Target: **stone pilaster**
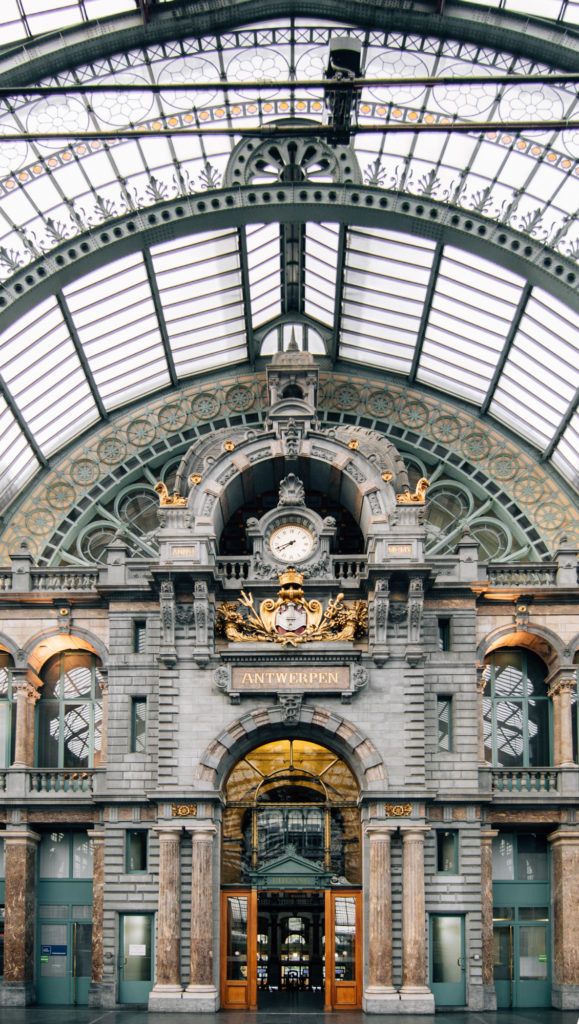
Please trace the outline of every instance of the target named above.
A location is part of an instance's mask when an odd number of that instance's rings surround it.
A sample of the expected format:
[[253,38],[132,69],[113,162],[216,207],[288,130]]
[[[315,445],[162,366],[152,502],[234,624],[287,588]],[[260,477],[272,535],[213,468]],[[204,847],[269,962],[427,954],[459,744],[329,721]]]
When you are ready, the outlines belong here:
[[36,891],[36,849],[40,836],[33,831],[9,829],[2,833],[5,842],[6,862],[5,887],[5,925],[4,980],[1,997],[3,1005],[28,1005],[35,1002],[34,975],[34,934]]
[[497,1009],[496,993],[494,985],[493,915],[492,855],[492,841],[499,834],[497,830],[485,829],[481,831],[480,839],[481,849],[480,853],[481,869],[481,927],[483,1004],[482,1009],[492,1011]]
[[403,964],[402,987],[400,991],[400,998],[405,1004],[402,1011],[419,1013],[434,1012],[434,998],[427,984],[425,898],[424,875],[424,837],[426,832],[430,831],[430,827],[423,825],[403,825],[401,829],[403,844],[403,909],[402,914]]
[[101,991],[103,979],[104,960],[103,947],[104,905],[104,869],[105,835],[103,828],[89,831],[88,835],[93,841],[93,894],[92,917],[92,971],[88,1000],[90,1006],[101,1006]]
[[183,997],[188,1009],[195,1012],[213,1012],[218,1009],[219,996],[214,983],[213,919],[213,849],[214,839],[217,829],[213,824],[200,822],[184,826],[190,834],[192,840],[191,931],[190,982]]
[[156,967],[156,981],[149,998],[149,1009],[158,1010],[170,1008],[174,999],[181,1000],[182,988],[180,977],[180,839],[183,831],[180,826],[170,825],[154,827],[159,839],[159,899],[157,920]]
[[369,914],[368,935],[369,939],[368,962],[368,984],[364,992],[363,1005],[364,1012],[375,1013],[395,1012],[400,997],[393,986],[392,965],[392,903],[391,880],[391,837],[398,827],[369,823],[365,830],[369,846],[369,865],[368,904]]
[[576,667],[572,665],[559,668],[552,673],[547,680],[549,687],[548,695],[552,698],[553,714],[553,762],[555,767],[570,767],[574,766],[573,757],[572,698],[577,686]]
[[36,703],[41,694],[30,681],[26,674],[26,670],[15,670],[13,678],[13,685],[16,696],[16,721],[15,756],[13,767],[18,768],[31,768],[34,763],[34,711]]
[[548,837],[552,849],[553,957],[552,999],[555,1007],[559,1009],[576,1009],[579,1004],[579,829],[562,827]]

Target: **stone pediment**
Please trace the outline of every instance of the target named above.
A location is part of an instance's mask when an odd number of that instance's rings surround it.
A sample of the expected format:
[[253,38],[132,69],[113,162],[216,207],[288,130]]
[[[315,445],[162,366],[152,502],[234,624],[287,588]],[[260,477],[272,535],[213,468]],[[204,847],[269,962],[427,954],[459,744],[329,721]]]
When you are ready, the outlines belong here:
[[251,882],[254,887],[263,888],[285,888],[289,887],[306,888],[329,888],[332,872],[325,870],[321,863],[308,860],[297,853],[290,845],[282,855],[268,862],[256,871],[251,872]]

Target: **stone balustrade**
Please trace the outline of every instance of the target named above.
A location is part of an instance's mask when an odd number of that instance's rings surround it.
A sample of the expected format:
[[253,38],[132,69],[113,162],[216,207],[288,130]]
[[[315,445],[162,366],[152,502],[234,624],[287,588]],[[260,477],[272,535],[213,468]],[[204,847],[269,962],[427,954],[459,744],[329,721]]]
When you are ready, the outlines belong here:
[[515,769],[492,769],[492,793],[528,792],[533,793],[558,792],[559,774],[555,769],[532,769],[519,768]]
[[34,770],[29,773],[29,791],[35,793],[87,793],[92,794],[94,790],[95,772],[90,770],[76,772],[62,769],[52,770]]
[[95,592],[97,588],[99,570],[89,568],[77,571],[59,568],[38,570],[32,569],[30,574],[32,591],[41,592],[57,592],[86,591]]
[[555,586],[557,582],[557,563],[513,563],[509,564],[491,563],[487,564],[487,579],[490,586],[495,587],[540,587]]

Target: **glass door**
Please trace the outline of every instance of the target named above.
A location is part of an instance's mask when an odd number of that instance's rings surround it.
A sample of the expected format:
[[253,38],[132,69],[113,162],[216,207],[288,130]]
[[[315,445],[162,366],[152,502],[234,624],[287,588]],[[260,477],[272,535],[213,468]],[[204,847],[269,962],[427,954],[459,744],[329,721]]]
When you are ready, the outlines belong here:
[[431,955],[431,987],[437,1006],[464,1006],[466,1001],[465,963],[464,950],[464,917],[460,915],[432,915],[430,943]]
[[362,987],[362,892],[343,892],[326,891],[326,1002],[325,1009],[356,1009],[361,1007]]
[[120,920],[120,947],[121,953],[119,971],[119,1002],[130,1004],[146,1004],[153,985],[152,914],[139,915],[122,914]]
[[498,1008],[503,1009],[523,1007],[546,1007],[551,1005],[551,988],[550,984],[548,907],[544,906],[494,907],[494,980]]
[[[38,1003],[48,1005],[87,1005],[92,965],[92,936],[91,907],[60,905],[44,906],[39,909],[39,948]],[[50,914],[63,920],[48,919]]]
[[223,891],[221,895],[221,1001],[223,1009],[255,1009],[257,1004],[257,891]]

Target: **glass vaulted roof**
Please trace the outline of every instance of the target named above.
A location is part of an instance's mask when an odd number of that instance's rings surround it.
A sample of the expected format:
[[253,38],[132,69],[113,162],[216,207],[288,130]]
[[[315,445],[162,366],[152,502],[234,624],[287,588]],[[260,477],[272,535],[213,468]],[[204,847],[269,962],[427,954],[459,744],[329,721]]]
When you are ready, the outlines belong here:
[[[242,135],[287,118],[304,118],[311,125],[328,123],[322,79],[332,36],[351,36],[360,42],[366,83],[359,94],[353,117],[354,178],[367,187],[416,196],[462,210],[527,237],[541,253],[552,252],[561,260],[567,289],[549,290],[548,283],[519,264],[494,262],[489,254],[439,237],[425,227],[326,216],[286,224],[282,211],[247,223],[221,217],[217,226],[116,252],[96,269],[76,263],[76,277],[54,278],[51,294],[36,301],[32,288],[25,313],[0,312],[0,441],[5,502],[67,442],[127,404],[204,372],[246,362],[283,319],[309,323],[332,356],[401,377],[470,404],[521,437],[577,487],[579,321],[573,262],[579,258],[579,111],[577,84],[536,59],[459,40],[308,19],[283,18],[199,37],[192,33],[74,63],[67,57],[65,29],[119,15],[119,26],[141,24],[134,0],[3,0],[0,17],[4,55],[0,54],[0,76],[31,35],[60,53],[60,68],[28,84],[66,88],[43,96],[17,91],[0,97],[0,306],[8,306],[13,281],[31,265],[53,267],[52,254],[70,240],[145,207],[229,186]],[[237,172],[242,187],[286,181],[343,182],[338,160],[324,162],[314,144],[288,178],[288,150]],[[486,8],[548,20],[569,35],[579,23],[579,0],[493,0]],[[477,74],[483,82],[452,85],[452,78]],[[467,18],[474,5],[465,0],[452,6]],[[174,0],[164,0],[155,9],[162,15]],[[469,130],[454,132],[457,120]]]

